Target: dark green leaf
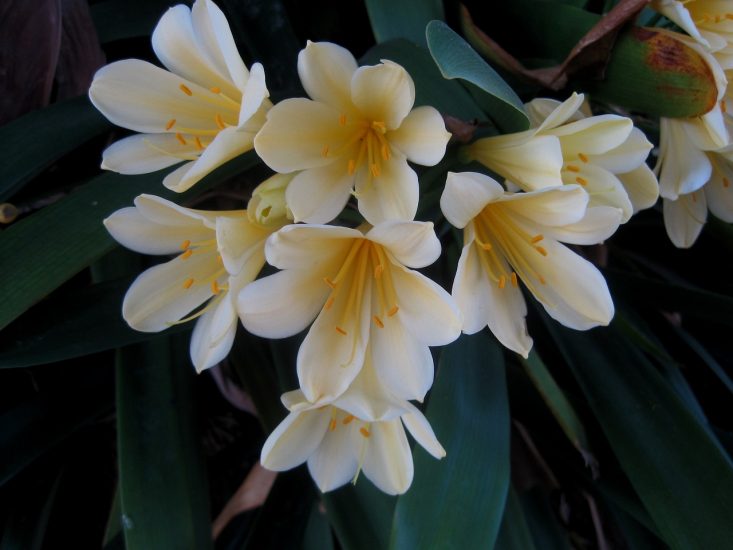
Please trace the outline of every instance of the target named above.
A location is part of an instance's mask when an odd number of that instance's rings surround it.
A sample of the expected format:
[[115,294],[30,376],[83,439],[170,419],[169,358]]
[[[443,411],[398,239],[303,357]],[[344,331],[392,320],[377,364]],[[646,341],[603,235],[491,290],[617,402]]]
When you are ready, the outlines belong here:
[[674,327],[676,332],[680,337],[698,356],[706,366],[708,366],[729,391],[733,392],[733,381],[714,357],[691,335],[681,328]]
[[317,499],[312,506],[305,533],[303,539],[302,550],[333,550],[333,539],[327,516],[321,510],[321,503]]
[[118,40],[151,35],[155,26],[166,10],[174,4],[184,2],[172,2],[168,0],[107,0],[91,4],[92,17],[101,43],[106,43]]
[[367,0],[366,5],[372,29],[377,42],[384,42],[392,39],[403,38],[422,46],[426,46],[425,35],[425,27],[432,20],[444,20],[443,6],[441,0],[413,0],[409,2],[395,2],[391,0]]
[[501,527],[495,547],[496,550],[533,550],[536,548],[518,496],[514,488],[510,488],[506,501],[506,505],[503,518],[501,523]]
[[231,161],[208,176],[187,193],[176,194],[164,188],[161,183],[165,173],[159,172],[138,176],[128,176],[111,173],[100,175],[64,199],[14,224],[0,234],[0,256],[7,259],[0,273],[0,330],[43,297],[116,246],[102,224],[103,219],[119,208],[130,205],[137,195],[148,192],[180,202],[227,178],[252,166],[257,162],[257,157],[251,152]]
[[427,42],[432,56],[445,79],[461,79],[478,88],[474,96],[481,106],[503,132],[514,132],[526,130],[530,125],[521,100],[499,75],[490,67],[468,43],[441,21],[431,21],[426,30]]
[[204,466],[198,441],[192,403],[192,384],[194,372],[186,358],[187,347],[183,341],[175,341],[177,353],[172,353],[167,339],[159,339],[148,343],[124,348],[118,352],[117,373],[117,398],[119,477],[123,527],[127,550],[158,548],[203,549],[212,547],[211,531]]
[[417,445],[414,452],[415,476],[411,490],[398,498],[391,540],[391,548],[400,549],[425,548],[468,548],[491,547],[498,533],[509,483],[509,452],[510,420],[502,351],[494,341],[481,334],[470,336],[464,335],[443,350],[435,382],[427,409],[427,417],[448,455],[439,462]]
[[6,148],[3,154],[4,159],[0,166],[0,201],[7,200],[33,178],[54,162],[94,137],[109,129],[110,125],[105,119],[91,104],[86,95],[54,104],[48,107],[31,112],[5,125],[0,128],[0,139]]
[[593,409],[621,465],[667,544],[674,548],[724,548],[733,538],[733,466],[714,441],[647,359],[613,329],[598,329],[585,333],[572,332],[548,320],[548,326]]

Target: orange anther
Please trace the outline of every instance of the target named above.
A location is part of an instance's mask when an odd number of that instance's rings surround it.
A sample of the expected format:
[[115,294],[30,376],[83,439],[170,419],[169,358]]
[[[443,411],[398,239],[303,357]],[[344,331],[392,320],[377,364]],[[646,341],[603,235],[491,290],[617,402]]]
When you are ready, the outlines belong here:
[[165,127],[166,130],[170,130],[175,124],[176,123],[176,119],[170,119],[167,123]]
[[186,260],[184,259],[188,259],[193,253],[193,250],[188,249],[182,254],[181,255],[181,259]]
[[536,246],[535,248],[541,255],[546,256],[547,256],[548,253],[547,252],[542,246]]
[[221,93],[221,89],[218,87],[212,87],[211,86],[210,91],[215,94],[219,94]]
[[586,163],[589,161],[588,156],[582,153],[578,153],[578,156],[581,161],[585,163]]
[[347,332],[343,329],[340,327],[336,326],[335,328],[336,332],[337,332],[342,335],[347,335]]
[[399,311],[399,307],[396,305],[395,304],[387,313],[388,317],[392,317],[393,316]]
[[577,183],[583,186],[587,185],[588,181],[585,179],[581,177],[576,177],[575,180]]
[[366,438],[370,437],[370,432],[367,428],[363,427],[362,426],[359,430],[360,434]]
[[373,319],[376,325],[380,328],[384,328],[384,324],[383,323],[379,317],[375,315],[374,317],[373,315]]
[[566,170],[573,172],[579,172],[580,170],[580,168],[574,165],[567,165],[566,168]]
[[352,415],[350,414],[346,416],[342,421],[343,424],[346,425],[353,421],[355,417]]
[[179,89],[184,93],[189,96],[192,96],[193,94],[191,90],[184,84],[180,84]]
[[183,145],[187,145],[187,142],[181,133],[176,133],[175,136],[178,141]]
[[185,289],[189,289],[193,284],[194,283],[194,279],[192,278],[188,278],[183,284],[183,286]]

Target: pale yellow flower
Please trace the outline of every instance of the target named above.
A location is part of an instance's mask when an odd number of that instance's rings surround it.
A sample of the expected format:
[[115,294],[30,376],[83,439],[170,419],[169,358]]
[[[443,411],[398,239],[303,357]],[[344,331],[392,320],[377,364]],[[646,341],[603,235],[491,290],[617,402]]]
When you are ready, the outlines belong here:
[[211,367],[227,355],[234,339],[237,323],[236,298],[239,290],[255,279],[265,262],[264,245],[268,236],[288,221],[282,218],[279,225],[265,227],[250,221],[245,210],[216,212],[188,209],[161,198],[142,194],[135,201],[135,206],[118,210],[104,221],[109,232],[122,246],[146,254],[178,254],[174,259],[146,270],[133,282],[123,301],[123,317],[132,328],[144,332],[158,332],[182,322],[197,319],[192,336],[190,350],[192,362],[198,371]]
[[450,135],[446,130],[441,116],[434,108],[425,106],[413,109],[415,94],[413,81],[402,66],[386,60],[379,65],[359,67],[350,52],[334,44],[309,42],[298,58],[298,70],[303,86],[311,99],[299,98],[282,101],[267,114],[267,121],[255,140],[256,153],[274,170],[283,173],[300,172],[288,187],[287,202],[296,220],[311,223],[326,223],[339,215],[354,188],[360,213],[372,224],[389,219],[413,220],[418,202],[418,177],[406,161],[428,166],[438,163],[443,156]]
[[277,471],[289,470],[307,461],[309,472],[322,492],[330,491],[356,479],[361,472],[381,490],[389,494],[402,494],[409,488],[413,478],[412,452],[406,437],[404,427],[408,429],[417,442],[435,458],[445,457],[445,451],[436,438],[428,422],[419,410],[407,401],[396,399],[388,394],[378,380],[367,353],[367,363],[347,391],[335,400],[322,400],[316,403],[309,402],[300,390],[283,394],[283,402],[291,412],[266,440],[261,453],[261,462],[264,467]]
[[138,174],[156,171],[186,161],[183,165],[166,176],[163,182],[166,187],[179,192],[183,192],[220,165],[253,148],[254,136],[264,123],[266,111],[271,107],[262,66],[256,63],[249,72],[238,53],[228,24],[222,12],[209,0],[197,0],[191,9],[184,5],[174,6],[164,14],[153,33],[153,48],[166,70],[141,60],[131,59],[115,62],[100,69],[96,74],[89,91],[91,102],[110,120],[117,125],[142,133],[117,141],[104,152],[102,168],[125,174]]
[[254,282],[241,292],[238,304],[243,325],[252,333],[269,338],[282,338],[301,332],[315,319],[299,350],[297,368],[301,388],[309,402],[335,398],[344,392],[363,367],[367,344],[371,347],[376,370],[391,392],[403,399],[422,399],[433,382],[433,360],[428,346],[444,345],[456,339],[461,331],[460,313],[450,295],[437,284],[410,268],[421,268],[434,262],[440,256],[440,244],[434,232],[432,223],[387,221],[370,228],[357,229],[317,225],[292,225],[284,227],[269,239],[266,246],[267,262],[283,271]]
[[470,334],[477,332],[487,325],[502,344],[526,357],[533,345],[525,324],[526,305],[518,284],[523,283],[551,316],[567,327],[582,330],[609,323],[614,313],[614,307],[605,280],[597,268],[559,242],[578,243],[600,242],[616,229],[620,220],[618,216],[608,222],[609,227],[595,227],[595,240],[589,227],[585,228],[579,240],[569,228],[584,217],[588,202],[588,195],[579,185],[567,185],[520,193],[508,193],[493,179],[479,173],[449,173],[441,201],[441,209],[450,223],[459,228],[464,228],[464,244],[453,286],[452,293],[464,316],[463,331]]

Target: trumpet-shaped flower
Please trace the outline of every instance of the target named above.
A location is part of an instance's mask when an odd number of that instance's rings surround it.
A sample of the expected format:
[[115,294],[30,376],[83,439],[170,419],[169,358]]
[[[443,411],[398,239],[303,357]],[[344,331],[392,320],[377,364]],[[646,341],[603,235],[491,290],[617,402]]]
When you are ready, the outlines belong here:
[[432,223],[387,221],[365,231],[343,227],[312,225],[289,225],[275,233],[267,242],[265,251],[268,262],[282,271],[249,284],[240,294],[239,309],[243,324],[251,333],[270,338],[282,338],[301,332],[316,318],[298,352],[297,367],[301,390],[310,402],[336,398],[343,393],[362,369],[367,345],[371,346],[378,375],[396,396],[403,399],[422,399],[433,382],[433,361],[428,346],[443,345],[457,339],[461,329],[460,313],[450,295],[437,284],[409,268],[420,268],[434,262],[440,254],[440,244],[434,232]]
[[680,248],[690,248],[697,239],[707,219],[707,213],[708,209],[718,218],[728,223],[733,223],[733,154],[729,151],[705,153],[711,168],[711,173],[709,178],[702,188],[687,194],[681,194],[675,199],[663,199],[663,212],[665,228],[670,239],[674,245]]
[[[579,185],[568,185],[524,193],[507,193],[495,180],[477,173],[449,173],[440,205],[445,216],[455,227],[464,228],[464,245],[459,261],[452,292],[464,316],[463,332],[473,334],[487,325],[502,344],[526,357],[532,345],[525,323],[526,305],[519,287],[520,280],[552,317],[567,327],[582,330],[609,323],[614,313],[614,307],[604,278],[595,267],[559,242],[578,243],[577,237],[569,227],[584,217],[589,196]],[[616,230],[620,217],[606,221],[610,227],[596,227],[597,243]],[[580,240],[585,244],[592,240],[587,227]]]
[[358,67],[355,59],[348,51],[334,44],[309,42],[298,58],[298,70],[303,86],[312,99],[298,98],[283,101],[268,112],[267,121],[255,140],[256,151],[269,167],[280,173],[300,172],[288,187],[287,202],[296,220],[311,223],[327,223],[340,213],[354,188],[360,212],[372,225],[388,219],[413,220],[418,202],[418,178],[406,160],[429,166],[440,162],[451,134],[446,131],[442,117],[434,108],[425,106],[412,109],[415,98],[414,82],[402,66],[389,61],[373,66]]
[[254,136],[264,123],[266,111],[271,107],[262,66],[255,63],[249,73],[237,51],[229,26],[222,12],[209,0],[196,0],[192,8],[180,4],[166,11],[154,31],[152,40],[155,53],[168,71],[141,60],[129,59],[107,65],[96,73],[89,91],[91,102],[113,123],[140,133],[117,141],[104,152],[102,167],[122,174],[138,174],[156,171],[186,161],[183,165],[166,176],[163,182],[166,187],[179,192],[185,191],[218,166],[253,148]]
[[588,193],[590,201],[585,217],[575,225],[577,231],[586,226],[593,228],[603,225],[614,215],[610,210],[620,209],[625,223],[635,211],[652,206],[658,197],[658,185],[654,174],[644,162],[652,146],[628,118],[614,115],[587,116],[582,111],[584,96],[575,93],[563,103],[548,99],[537,99],[526,105],[527,112],[535,128],[520,133],[479,139],[465,150],[467,157],[478,161],[527,192],[564,184],[580,185]]
[[300,390],[283,394],[283,402],[291,412],[272,433],[264,444],[261,455],[261,464],[270,470],[281,471],[293,468],[307,461],[309,471],[321,491],[326,492],[337,488],[350,481],[355,482],[361,470],[381,491],[390,494],[402,494],[409,488],[413,478],[412,454],[405,433],[405,426],[419,444],[433,456],[440,459],[445,456],[445,451],[437,440],[428,422],[419,410],[407,401],[395,399],[382,388],[376,377],[376,373],[367,358],[367,364],[346,392],[334,400],[322,400],[316,403],[308,401]]
[[672,21],[708,50],[712,52],[725,69],[733,68],[733,1],[729,0],[653,0],[650,7],[654,9]]
[[[264,264],[264,243],[269,235],[284,224],[285,220],[277,227],[266,227],[250,222],[245,211],[215,212],[187,209],[156,196],[142,195],[135,200],[135,206],[118,210],[104,221],[106,228],[119,243],[128,248],[146,254],[178,254],[174,259],[146,270],[131,285],[123,302],[123,317],[132,328],[144,332],[159,332],[175,324],[198,318],[191,338],[190,353],[193,364],[199,372],[214,365],[227,355],[234,338],[237,322],[236,299],[239,290],[255,278]],[[206,303],[205,307],[191,314],[197,308]]]

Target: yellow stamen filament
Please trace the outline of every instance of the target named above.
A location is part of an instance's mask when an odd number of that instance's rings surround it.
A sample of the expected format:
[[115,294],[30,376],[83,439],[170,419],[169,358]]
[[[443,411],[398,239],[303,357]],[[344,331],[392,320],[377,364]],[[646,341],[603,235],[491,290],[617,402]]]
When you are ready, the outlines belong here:
[[583,186],[586,186],[588,182],[587,180],[581,177],[576,177],[575,180],[577,183]]
[[349,175],[354,175],[356,168],[356,164],[354,160],[355,159],[349,159],[348,164],[347,171]]
[[381,264],[377,264],[375,268],[374,269],[374,278],[377,279],[381,277],[384,270],[384,266]]
[[181,133],[176,133],[175,136],[178,141],[183,145],[187,145],[187,142]]
[[369,430],[365,427],[361,427],[359,430],[360,433],[363,437],[368,438],[369,438],[371,434]]
[[339,123],[341,126],[345,126],[347,121],[347,118],[345,114],[341,114],[339,118]]
[[321,154],[324,158],[327,157],[328,157],[329,151],[329,145],[324,145],[322,150]]
[[167,123],[165,127],[166,130],[170,130],[175,124],[176,123],[176,119],[170,119]]
[[189,278],[183,283],[183,287],[186,289],[190,289],[194,282],[194,280],[193,278]]
[[586,163],[589,161],[588,156],[582,153],[578,153],[578,156],[581,161],[585,163]]
[[516,272],[512,271],[511,276],[511,283],[513,287],[517,288],[518,286],[518,280]]
[[580,168],[574,165],[567,165],[566,168],[566,170],[573,172],[580,172]]
[[342,420],[342,424],[347,425],[354,420],[355,417],[353,415],[349,414]]
[[193,93],[185,84],[181,84],[180,83],[179,88],[182,92],[188,96],[192,96],[194,94]]
[[376,325],[380,328],[384,328],[384,324],[378,316],[374,315],[373,318],[374,321]]
[[226,125],[223,120],[221,115],[218,112],[215,116],[215,121],[218,128],[222,129],[222,130],[226,128]]

